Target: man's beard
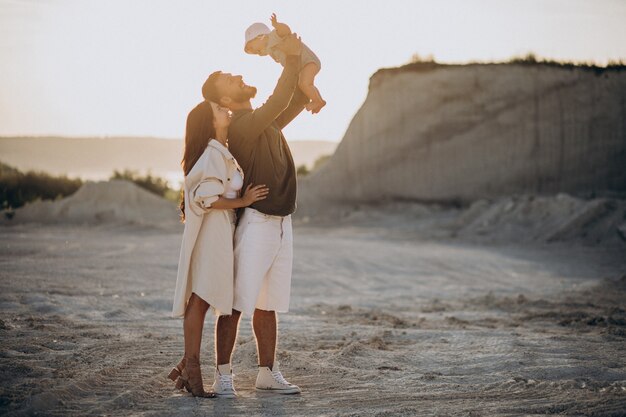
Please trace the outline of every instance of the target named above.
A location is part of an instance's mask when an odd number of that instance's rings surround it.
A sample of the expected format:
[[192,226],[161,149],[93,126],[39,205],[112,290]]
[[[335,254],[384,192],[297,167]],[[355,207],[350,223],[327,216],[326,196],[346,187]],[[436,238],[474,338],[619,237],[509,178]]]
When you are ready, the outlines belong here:
[[232,97],[233,101],[238,102],[245,102],[250,100],[255,97],[257,92],[257,87],[246,86],[238,92],[236,96]]

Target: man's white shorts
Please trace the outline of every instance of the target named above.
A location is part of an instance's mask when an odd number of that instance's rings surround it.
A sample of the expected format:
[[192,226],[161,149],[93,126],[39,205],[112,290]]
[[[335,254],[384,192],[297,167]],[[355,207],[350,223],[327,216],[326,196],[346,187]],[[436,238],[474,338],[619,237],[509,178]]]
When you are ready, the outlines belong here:
[[251,208],[246,208],[239,222],[235,233],[234,252],[235,270],[234,287],[234,301],[233,308],[245,314],[251,315],[255,308],[268,311],[287,312],[289,307],[293,256],[293,244],[291,216],[284,217],[267,215]]

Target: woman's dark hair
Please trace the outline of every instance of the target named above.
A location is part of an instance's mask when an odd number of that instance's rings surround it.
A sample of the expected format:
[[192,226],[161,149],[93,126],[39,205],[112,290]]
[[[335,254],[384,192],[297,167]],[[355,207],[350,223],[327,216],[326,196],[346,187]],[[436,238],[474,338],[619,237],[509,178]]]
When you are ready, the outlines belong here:
[[[193,108],[190,112],[187,118],[183,157],[181,163],[184,174],[186,177],[205,150],[211,138],[215,138],[214,117],[212,108],[210,102],[205,100]],[[181,219],[184,223],[185,217],[185,213],[184,192],[181,190],[181,201],[179,206],[181,211]]]

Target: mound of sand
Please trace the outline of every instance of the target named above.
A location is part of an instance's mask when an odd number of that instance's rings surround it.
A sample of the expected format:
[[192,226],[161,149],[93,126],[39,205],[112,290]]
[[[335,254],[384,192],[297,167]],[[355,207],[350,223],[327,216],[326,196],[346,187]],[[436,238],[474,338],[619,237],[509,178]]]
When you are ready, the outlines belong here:
[[458,234],[467,236],[486,235],[499,240],[514,241],[544,241],[548,242],[581,239],[591,243],[621,238],[626,240],[626,236],[622,235],[620,227],[623,228],[626,216],[626,201],[622,200],[602,198],[587,200],[577,198],[564,194],[553,196],[545,196],[541,197],[525,196],[513,198],[509,197],[492,202],[481,200],[475,202],[458,217]]
[[489,200],[483,199],[476,201],[466,208],[453,208],[439,205],[410,202],[388,202],[375,205],[362,205],[350,204],[322,206],[310,203],[300,205],[297,221],[307,223],[332,223],[338,220],[345,225],[382,228],[399,233],[426,239],[441,238],[460,238],[464,240],[488,242],[514,242],[519,243],[569,241],[576,241],[588,243],[617,243],[626,241],[626,200],[611,198],[581,199],[563,193],[555,196],[538,196],[526,195]]
[[87,182],[74,194],[66,198],[56,201],[39,201],[18,209],[10,223],[19,222],[89,224],[110,223],[128,223],[161,227],[170,227],[176,225],[179,221],[177,210],[174,204],[147,191],[128,181],[117,180],[102,182]]

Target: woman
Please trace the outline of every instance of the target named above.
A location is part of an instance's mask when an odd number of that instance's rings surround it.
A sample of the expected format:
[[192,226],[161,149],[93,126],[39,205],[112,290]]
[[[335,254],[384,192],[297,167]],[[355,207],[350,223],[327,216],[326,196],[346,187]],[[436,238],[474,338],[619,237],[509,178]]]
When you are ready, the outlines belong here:
[[184,387],[195,396],[214,397],[212,393],[205,392],[202,381],[199,359],[203,326],[206,313],[210,306],[219,315],[232,313],[233,289],[233,238],[236,208],[245,207],[266,197],[269,191],[264,185],[248,186],[242,198],[238,197],[243,183],[243,172],[227,148],[227,136],[230,117],[228,110],[206,100],[195,107],[188,115],[186,129],[184,154],[182,164],[184,175],[184,192],[181,204],[182,218],[185,224],[181,248],[172,317],[183,317],[185,353],[183,359],[170,373],[169,377],[176,382],[177,389]]

